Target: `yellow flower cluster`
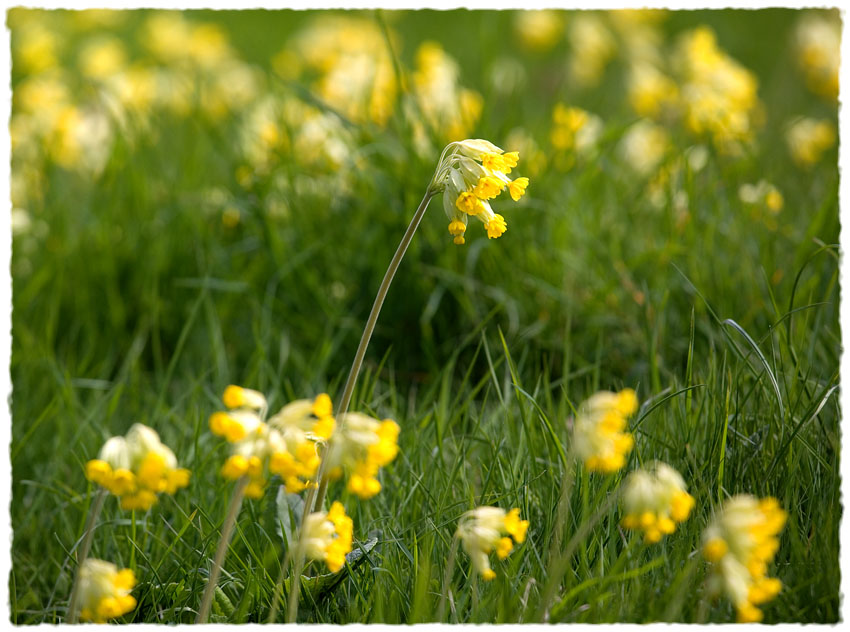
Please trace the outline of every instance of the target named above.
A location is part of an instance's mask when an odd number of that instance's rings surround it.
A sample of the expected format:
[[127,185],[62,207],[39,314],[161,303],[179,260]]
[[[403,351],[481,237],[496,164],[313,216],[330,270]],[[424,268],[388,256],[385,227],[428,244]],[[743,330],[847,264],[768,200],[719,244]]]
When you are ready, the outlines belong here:
[[788,126],[785,137],[791,156],[795,163],[803,167],[809,167],[820,161],[824,152],[832,148],[836,140],[835,126],[828,119],[818,119],[803,117],[795,120]]
[[703,534],[703,557],[714,565],[708,588],[714,593],[725,592],[736,606],[738,622],[756,622],[762,619],[763,613],[757,606],[774,598],[781,591],[781,582],[776,578],[767,578],[767,564],[773,559],[779,546],[778,535],[786,522],[786,514],[774,498],[757,499],[749,495],[738,495],[726,501],[712,523]]
[[577,12],[569,22],[567,38],[572,49],[572,53],[568,61],[568,67],[570,75],[580,86],[587,87],[595,85],[601,78],[609,61],[613,58],[617,49],[616,42],[613,35],[606,25],[600,14],[588,11]]
[[[413,138],[421,151],[430,151],[431,147],[426,138],[426,129],[419,121],[423,118],[428,127],[437,131],[440,140],[455,140],[464,138],[472,131],[480,116],[484,101],[478,92],[462,87],[459,82],[460,70],[458,63],[435,42],[428,41],[421,44],[416,53],[416,68],[413,74],[413,93],[415,108],[410,113],[416,115],[408,117],[414,122]],[[409,109],[413,108],[413,104],[409,104]]]
[[629,72],[627,88],[627,98],[634,111],[640,116],[656,119],[675,108],[678,103],[679,95],[679,88],[676,82],[657,68],[654,64],[646,62],[632,64]]
[[318,468],[320,460],[316,443],[325,443],[335,430],[331,399],[322,393],[313,400],[298,400],[287,405],[266,422],[267,402],[261,392],[230,384],[225,391],[222,399],[228,410],[214,413],[210,418],[211,432],[227,439],[232,445],[232,453],[222,467],[221,475],[233,481],[247,475],[250,480],[244,493],[250,498],[259,498],[263,495],[268,473],[280,475],[288,492],[297,493],[303,490]]
[[827,13],[805,13],[799,20],[796,26],[794,35],[796,52],[798,56],[798,63],[804,74],[808,87],[815,93],[831,100],[836,99],[839,93],[839,80],[841,24],[837,13],[831,15]]
[[[297,33],[290,43],[273,60],[275,70],[286,79],[295,79],[304,70],[319,74],[312,87],[324,102],[356,123],[372,122],[381,126],[385,125],[395,105],[398,88],[389,49],[381,29],[375,20],[359,17],[328,14],[318,17]],[[390,40],[398,39],[393,32],[389,31]]]
[[83,562],[79,572],[79,616],[82,621],[102,623],[132,611],[136,605],[136,600],[130,593],[137,582],[131,569],[118,570],[114,564],[97,559],[89,558]]
[[380,468],[390,463],[398,453],[397,441],[400,429],[397,423],[389,419],[381,421],[360,413],[353,412],[343,415],[340,425],[340,431],[333,435],[328,453],[329,477],[338,479],[342,474],[343,469],[348,470],[347,489],[362,499],[368,499],[376,495],[381,489],[381,483],[376,479]]
[[448,230],[454,237],[454,244],[465,244],[464,234],[470,216],[477,217],[485,226],[489,238],[497,238],[505,232],[507,227],[503,216],[493,212],[488,200],[498,196],[506,188],[514,201],[518,201],[524,194],[529,182],[527,177],[519,177],[512,180],[506,176],[518,163],[518,152],[506,152],[488,141],[480,139],[468,139],[451,143],[443,151],[434,180],[434,185],[443,189],[443,207],[450,222]]
[[552,116],[553,120],[553,126],[550,136],[552,146],[558,151],[571,151],[579,155],[586,154],[595,147],[600,137],[603,126],[602,120],[597,116],[577,107],[569,107],[560,102],[555,105]]
[[754,74],[736,62],[718,47],[715,34],[710,28],[703,26],[685,34],[680,44],[679,55],[682,64],[681,73],[684,84],[681,91],[685,122],[690,131],[698,135],[706,134],[712,138],[720,150],[732,151],[742,142],[750,141],[759,116],[760,104],[757,97],[757,81]]
[[631,434],[623,432],[627,426],[627,417],[636,412],[638,405],[636,394],[632,389],[625,389],[617,393],[604,391],[596,393],[580,405],[573,429],[573,449],[588,470],[610,473],[621,469],[625,463],[625,456],[631,451],[634,442]]
[[694,498],[686,492],[686,485],[680,474],[673,467],[661,462],[655,462],[648,467],[630,473],[624,484],[623,503],[626,514],[621,521],[621,525],[626,529],[643,531],[646,543],[656,543],[665,535],[672,534],[676,528],[676,524],[686,520],[695,503]]
[[641,119],[628,128],[621,140],[618,149],[619,154],[626,164],[637,173],[645,177],[649,175],[658,168],[671,148],[670,136],[666,129],[648,119]]
[[516,12],[514,19],[514,29],[523,47],[535,51],[544,52],[556,45],[563,35],[566,14],[562,11],[552,10],[525,10]]
[[[126,45],[129,38],[115,37],[116,27],[131,14],[113,10],[108,18],[95,11],[56,12],[17,8],[9,12],[9,25],[12,32],[12,60],[14,69],[13,104],[10,128],[13,150],[14,206],[27,209],[43,196],[44,187],[38,180],[48,162],[90,177],[103,171],[116,139],[131,145],[141,138],[156,140],[159,127],[152,122],[163,113],[182,118],[197,113],[219,122],[224,115],[238,111],[262,93],[263,74],[259,69],[238,59],[220,25],[188,21],[180,11],[152,12],[132,24],[138,25],[135,35],[144,45],[143,49]],[[69,49],[78,49],[78,54],[71,55]]]
[[489,563],[489,554],[495,550],[499,559],[505,560],[514,548],[514,543],[521,544],[525,539],[529,521],[520,519],[519,509],[515,508],[508,512],[498,507],[482,506],[465,513],[460,520],[456,535],[460,540],[464,550],[470,557],[474,568],[486,582],[496,577]]
[[[757,96],[758,83],[755,75],[724,52],[718,45],[714,32],[708,26],[702,26],[682,34],[675,50],[664,53],[658,44],[650,38],[644,38],[645,46],[630,57],[627,85],[627,99],[634,111],[640,116],[670,124],[681,119],[688,131],[697,136],[710,138],[720,151],[734,154],[753,139],[755,130],[763,120],[762,105]],[[668,68],[665,59],[673,59]]]
[[345,512],[343,505],[335,501],[328,512],[318,512],[310,514],[305,520],[303,534],[300,540],[306,558],[325,562],[332,573],[336,573],[345,565],[345,555],[351,551],[353,536],[353,520]]
[[87,462],[85,472],[87,479],[101,486],[120,498],[120,508],[127,510],[148,510],[156,502],[158,493],[174,494],[178,489],[189,485],[190,472],[186,469],[177,467],[177,461],[173,452],[161,442],[157,432],[142,424],[134,424],[125,437],[118,436],[110,438],[101,448],[98,458]]

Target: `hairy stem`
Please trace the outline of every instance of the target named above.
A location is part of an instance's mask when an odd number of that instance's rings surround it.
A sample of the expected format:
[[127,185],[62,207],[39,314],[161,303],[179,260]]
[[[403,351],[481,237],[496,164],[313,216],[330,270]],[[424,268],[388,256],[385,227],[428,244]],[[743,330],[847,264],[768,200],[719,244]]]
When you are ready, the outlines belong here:
[[[365,354],[386,296],[403,257],[427,209],[429,202],[437,192],[430,186],[419,205],[395,253],[392,258],[379,288],[367,321],[336,411],[336,415],[341,428],[336,429],[338,433],[344,424],[344,416],[348,409]],[[326,465],[329,454],[334,448],[331,444],[328,449],[328,453],[322,460],[316,480],[321,481],[313,511],[320,511],[324,498],[327,485],[326,476]]]

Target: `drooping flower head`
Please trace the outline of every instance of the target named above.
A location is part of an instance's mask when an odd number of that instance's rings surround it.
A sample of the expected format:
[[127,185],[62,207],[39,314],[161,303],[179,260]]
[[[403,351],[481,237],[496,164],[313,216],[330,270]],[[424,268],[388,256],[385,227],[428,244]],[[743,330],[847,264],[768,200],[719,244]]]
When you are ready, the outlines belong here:
[[304,531],[300,541],[304,548],[303,552],[306,558],[325,562],[332,573],[339,571],[345,563],[345,555],[351,551],[353,536],[353,520],[345,512],[343,505],[335,501],[328,512],[318,512],[310,514],[304,521]]
[[79,616],[82,621],[102,623],[132,611],[136,605],[136,599],[129,594],[137,582],[131,569],[119,570],[114,564],[94,558],[88,558],[83,563],[79,572]]
[[456,535],[460,539],[464,551],[470,556],[473,567],[485,581],[491,580],[496,576],[489,563],[489,554],[495,550],[499,559],[505,560],[514,548],[514,543],[520,544],[524,541],[529,524],[529,520],[520,520],[519,509],[515,508],[508,512],[498,507],[482,506],[465,513],[460,520]]
[[713,572],[708,585],[713,593],[725,592],[736,606],[738,622],[756,622],[762,620],[763,612],[756,606],[774,598],[781,589],[781,582],[776,578],[767,577],[767,565],[774,558],[779,546],[778,535],[784,526],[787,515],[774,498],[757,499],[749,495],[738,495],[725,502],[713,521],[703,534],[703,557],[713,564]]
[[663,536],[674,532],[677,524],[687,519],[694,504],[694,499],[686,490],[685,482],[677,471],[665,463],[655,462],[645,469],[641,469],[630,473],[624,484],[623,503],[625,514],[621,522],[623,528],[644,531],[646,543],[657,543]]
[[296,494],[305,488],[309,479],[315,475],[320,463],[317,444],[325,442],[334,433],[335,421],[331,413],[332,405],[328,394],[321,394],[313,400],[298,400],[286,405],[266,422],[267,402],[265,397],[257,391],[232,385],[225,390],[222,400],[229,410],[214,413],[210,419],[210,428],[214,434],[225,437],[232,445],[231,455],[222,467],[221,475],[234,481],[248,475],[249,482],[244,493],[251,498],[262,497],[269,473],[280,475],[288,492]]
[[86,465],[86,478],[119,497],[122,509],[129,510],[133,509],[148,510],[156,501],[158,493],[174,494],[178,489],[189,485],[190,472],[186,469],[177,467],[177,460],[173,452],[161,442],[158,434],[152,429],[142,424],[134,424],[125,437],[118,436],[110,438],[101,449],[97,459],[89,460]]
[[625,389],[617,393],[603,391],[595,394],[580,405],[573,432],[574,450],[589,471],[608,473],[614,472],[622,468],[625,463],[625,455],[629,453],[634,445],[632,435],[624,431],[627,426],[627,418],[637,410],[637,398],[633,389]]
[[347,489],[361,498],[366,499],[373,497],[381,490],[381,483],[376,479],[380,468],[390,463],[398,453],[397,441],[400,429],[397,423],[389,419],[381,421],[360,413],[353,412],[344,414],[340,422],[341,430],[332,437],[328,455],[329,477],[334,478],[340,477],[345,469],[348,474]]
[[507,176],[518,163],[519,152],[506,152],[488,141],[481,139],[469,139],[448,144],[443,152],[431,186],[443,193],[444,209],[449,220],[449,231],[454,237],[454,244],[465,244],[464,235],[470,215],[476,217],[484,224],[489,238],[497,238],[505,232],[507,227],[503,216],[492,211],[489,201],[506,189],[514,201],[518,201],[524,194],[530,180],[525,177],[511,179]]

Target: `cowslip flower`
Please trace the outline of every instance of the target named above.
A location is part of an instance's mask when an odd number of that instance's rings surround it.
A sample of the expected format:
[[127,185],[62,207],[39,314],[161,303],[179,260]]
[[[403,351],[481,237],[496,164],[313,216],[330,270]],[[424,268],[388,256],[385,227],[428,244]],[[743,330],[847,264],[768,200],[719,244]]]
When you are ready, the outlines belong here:
[[332,437],[328,454],[329,478],[340,478],[344,469],[348,471],[347,489],[362,499],[368,499],[376,495],[382,488],[377,476],[380,468],[390,463],[398,453],[397,443],[400,427],[395,421],[388,419],[381,421],[360,413],[345,413],[340,423],[341,430]]
[[645,469],[641,469],[630,473],[624,485],[623,498],[623,506],[626,514],[621,521],[621,525],[626,529],[643,531],[646,543],[656,543],[665,535],[673,533],[677,524],[686,521],[695,502],[692,496],[686,492],[686,485],[680,474],[673,467],[661,462],[655,462]]
[[131,569],[119,570],[114,564],[97,559],[89,558],[84,561],[79,572],[79,615],[81,620],[97,623],[102,623],[132,611],[136,605],[136,600],[130,593],[137,582]]
[[573,429],[573,448],[588,470],[610,473],[621,469],[625,463],[625,455],[629,453],[633,446],[633,439],[631,434],[625,432],[628,417],[636,411],[638,404],[635,392],[631,389],[625,389],[617,393],[604,391],[596,393],[580,405]]
[[820,161],[822,154],[834,146],[836,139],[835,126],[827,119],[817,119],[804,117],[795,120],[787,127],[785,138],[792,158],[799,166],[808,167]]
[[263,494],[268,475],[280,474],[288,493],[298,493],[307,486],[307,482],[316,472],[320,463],[317,444],[324,442],[331,436],[335,429],[331,400],[327,394],[321,394],[313,400],[298,400],[286,405],[266,422],[267,400],[263,394],[254,390],[232,385],[225,390],[222,400],[229,410],[214,413],[209,420],[212,433],[227,439],[233,450],[221,469],[222,476],[231,480],[250,477],[244,493],[250,498],[260,498]]
[[305,557],[313,560],[324,561],[332,573],[339,571],[345,563],[345,556],[352,550],[353,530],[353,520],[345,512],[343,505],[335,501],[328,512],[318,512],[310,514],[305,520],[303,534],[300,540]]
[[671,145],[670,135],[665,128],[646,119],[642,119],[629,128],[622,138],[618,148],[619,153],[622,158],[634,171],[643,176],[648,176],[656,169],[665,157],[670,149]]
[[697,135],[707,135],[711,137],[719,149],[727,153],[737,151],[742,143],[751,141],[759,120],[761,105],[757,96],[758,82],[755,75],[724,52],[718,45],[714,31],[708,27],[701,26],[682,35],[676,55],[682,84],[681,92],[683,111],[683,120],[690,131]]
[[763,613],[757,606],[774,598],[781,590],[781,582],[776,578],[767,577],[767,564],[774,558],[779,546],[778,535],[784,526],[787,515],[774,498],[757,499],[749,495],[738,495],[726,501],[703,535],[703,557],[714,565],[708,586],[712,593],[725,592],[735,605],[738,622],[756,622],[762,619]]
[[586,155],[596,148],[603,129],[602,119],[596,115],[577,107],[569,107],[563,103],[557,102],[552,113],[553,127],[550,134],[550,141],[555,149],[561,151],[571,151],[578,155]]
[[179,489],[188,485],[190,476],[189,470],[177,467],[177,460],[173,452],[161,442],[158,434],[152,429],[142,424],[134,424],[125,437],[118,436],[110,438],[101,449],[97,459],[89,460],[86,465],[86,478],[119,497],[122,509],[129,510],[133,509],[148,510],[156,502],[158,493],[174,494]]
[[543,52],[550,50],[559,40],[563,35],[565,20],[565,12],[552,10],[525,10],[516,12],[514,19],[514,29],[521,43],[524,47],[534,51]]
[[514,201],[518,201],[524,194],[529,182],[528,177],[519,177],[512,180],[507,176],[518,164],[519,152],[506,152],[488,141],[480,139],[468,139],[449,144],[444,150],[433,183],[443,194],[444,211],[450,221],[448,229],[457,245],[463,244],[469,217],[475,217],[483,223],[490,239],[497,238],[507,230],[507,224],[503,216],[494,212],[489,202],[506,190]]
[[521,544],[525,539],[529,521],[520,519],[519,509],[515,508],[508,512],[498,507],[482,506],[463,514],[460,520],[456,535],[460,539],[463,549],[470,557],[473,567],[487,582],[496,576],[489,563],[489,554],[495,550],[500,560],[506,559],[514,549],[514,544]]
[[637,115],[642,117],[657,118],[666,111],[674,109],[678,105],[679,89],[677,83],[662,72],[651,63],[639,62],[631,65],[628,81],[628,99],[631,106]]
[[837,14],[806,13],[798,21],[795,27],[794,40],[798,63],[804,74],[808,87],[814,92],[828,99],[835,99],[839,92],[839,80],[841,24]]

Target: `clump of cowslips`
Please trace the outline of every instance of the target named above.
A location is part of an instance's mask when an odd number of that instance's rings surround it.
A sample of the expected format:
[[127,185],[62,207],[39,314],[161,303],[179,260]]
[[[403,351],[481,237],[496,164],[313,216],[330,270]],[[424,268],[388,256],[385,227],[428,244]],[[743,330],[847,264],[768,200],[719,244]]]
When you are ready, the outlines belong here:
[[190,475],[189,470],[177,467],[177,460],[172,450],[161,442],[158,434],[146,425],[136,423],[132,426],[125,437],[118,436],[110,438],[102,447],[97,459],[89,460],[86,465],[86,478],[119,497],[121,508],[127,510],[147,510],[156,502],[158,493],[174,494],[179,489],[188,486]]
[[625,463],[625,457],[631,450],[634,443],[632,435],[624,431],[627,426],[627,418],[637,411],[638,404],[636,393],[631,389],[625,389],[617,393],[605,391],[596,393],[580,405],[573,429],[573,449],[587,470],[605,473],[612,473],[622,468]]
[[97,559],[89,558],[84,561],[79,571],[79,616],[82,621],[102,623],[132,611],[136,605],[136,600],[130,593],[137,582],[131,569],[119,570],[114,564]]
[[340,426],[341,430],[333,436],[328,453],[328,473],[331,480],[341,477],[345,469],[348,473],[347,489],[362,499],[368,499],[376,495],[382,488],[377,478],[378,470],[391,462],[399,452],[397,442],[401,427],[394,421],[389,419],[381,421],[357,412],[341,416]]
[[784,526],[787,515],[774,498],[757,499],[749,495],[738,495],[725,502],[713,521],[703,534],[703,557],[714,565],[708,586],[711,593],[725,592],[735,605],[738,622],[756,622],[762,619],[763,613],[757,606],[772,599],[780,592],[782,585],[779,579],[767,577],[767,564],[774,558],[779,546],[778,535]]
[[232,385],[225,390],[222,400],[229,410],[214,413],[209,420],[212,433],[227,439],[232,445],[232,453],[222,466],[221,475],[234,481],[248,475],[249,481],[244,494],[250,498],[261,498],[269,475],[280,474],[288,493],[301,492],[316,472],[320,463],[317,444],[325,442],[333,433],[335,427],[330,397],[322,393],[313,400],[298,400],[285,406],[267,422],[265,418],[268,409],[266,398],[258,391]]
[[519,152],[506,152],[488,141],[481,139],[469,139],[451,143],[444,149],[433,183],[443,191],[443,203],[446,214],[450,222],[448,228],[455,244],[463,244],[469,217],[476,217],[483,223],[490,239],[500,237],[508,228],[503,216],[494,212],[489,202],[507,188],[512,199],[517,202],[524,194],[529,182],[528,177],[519,177],[512,180],[507,176],[518,164]]
[[630,473],[624,484],[623,504],[626,514],[620,523],[626,529],[643,531],[646,543],[657,543],[664,535],[673,534],[677,524],[686,521],[695,503],[694,499],[686,490],[686,485],[680,474],[673,468],[663,462],[655,462],[648,467]]
[[353,538],[353,520],[345,512],[343,505],[335,501],[328,512],[318,512],[312,513],[305,518],[300,544],[303,549],[304,556],[310,560],[324,561],[332,573],[339,571],[345,563],[345,555],[351,551]]
[[514,549],[514,543],[521,544],[525,539],[529,521],[520,519],[519,509],[515,508],[508,512],[498,507],[482,506],[465,513],[460,520],[456,535],[461,541],[464,551],[470,556],[473,567],[485,581],[492,580],[496,576],[489,563],[489,554],[495,550],[500,560],[506,559]]

